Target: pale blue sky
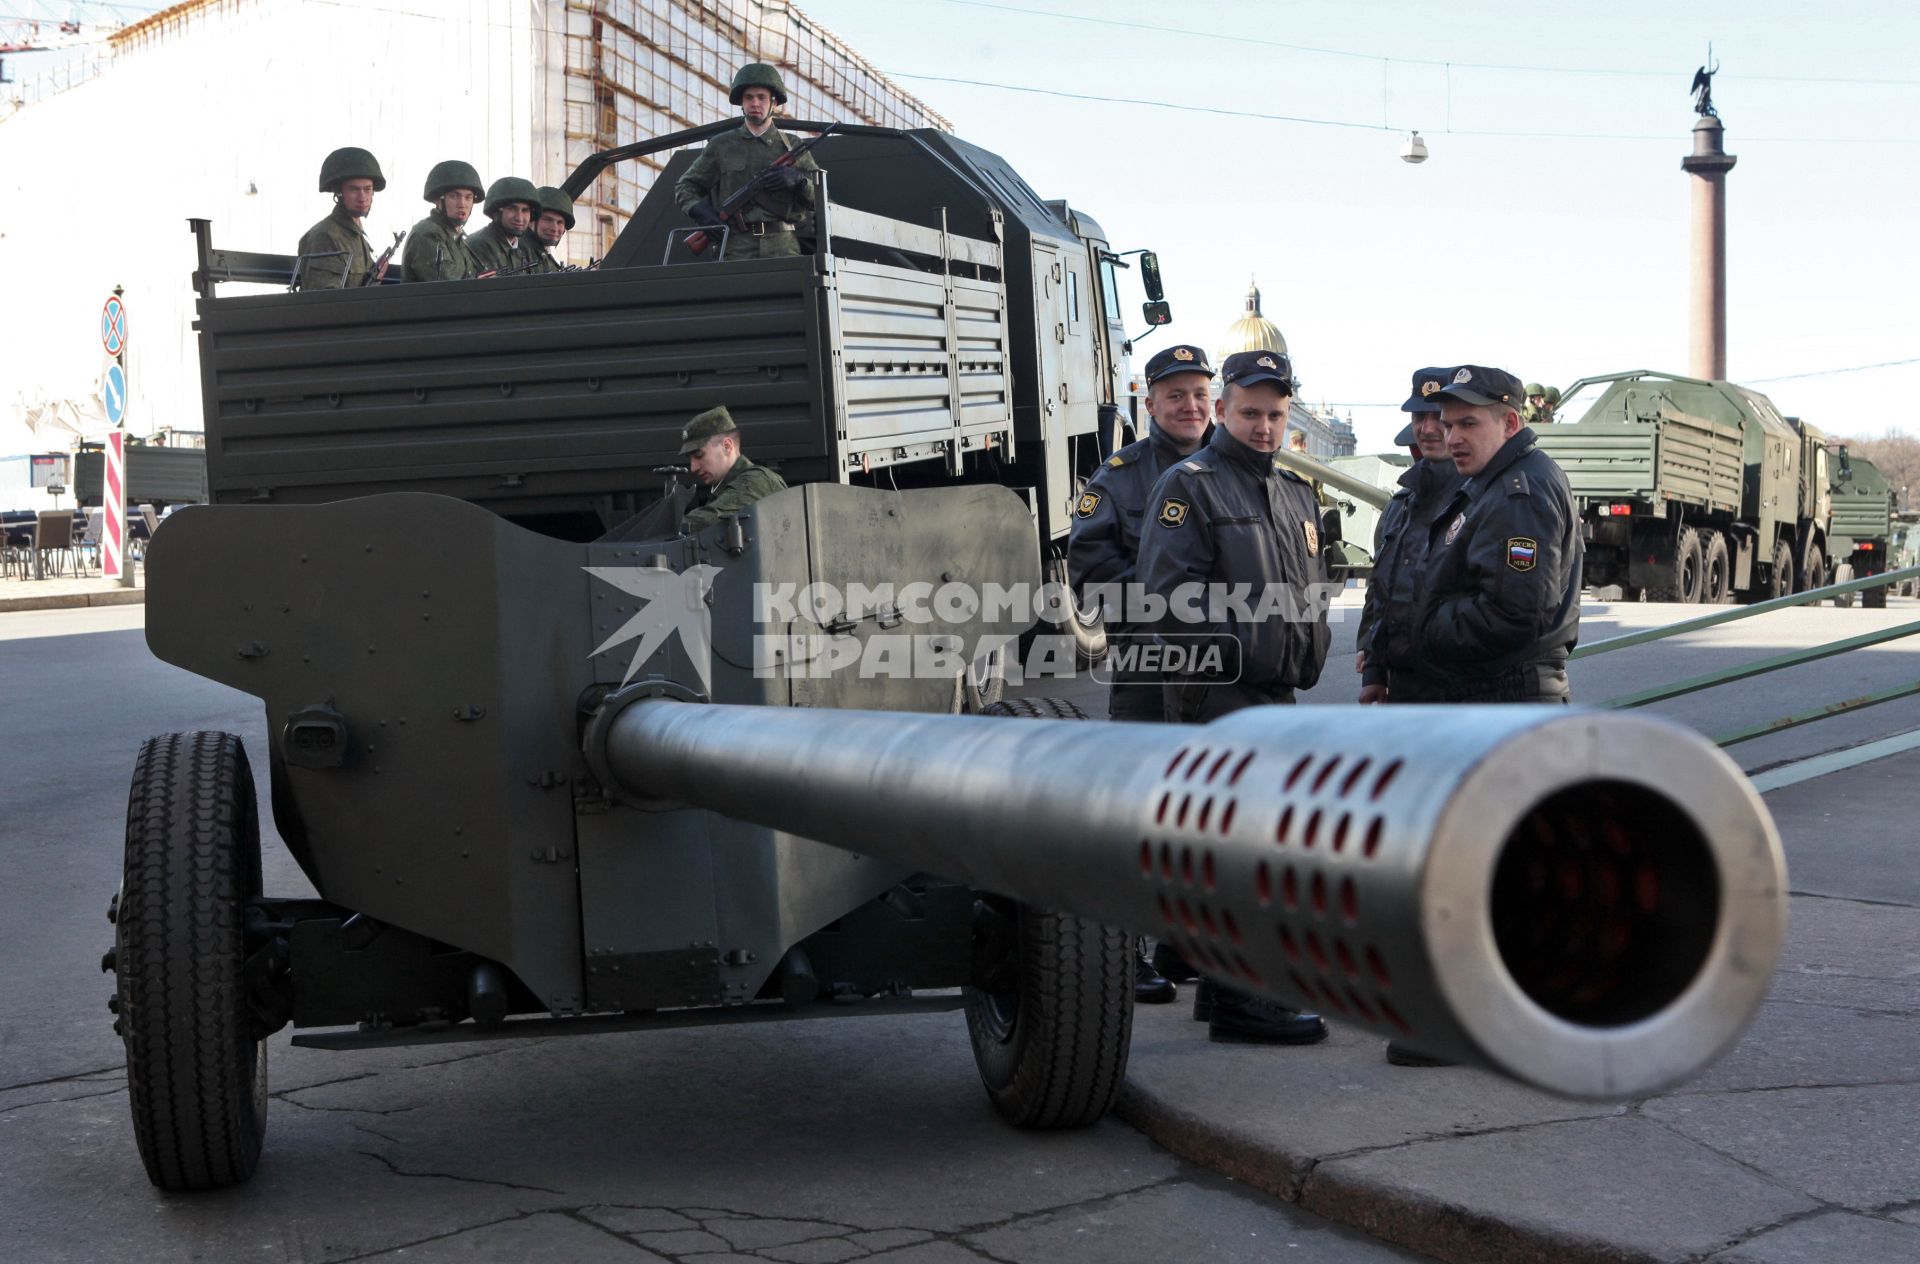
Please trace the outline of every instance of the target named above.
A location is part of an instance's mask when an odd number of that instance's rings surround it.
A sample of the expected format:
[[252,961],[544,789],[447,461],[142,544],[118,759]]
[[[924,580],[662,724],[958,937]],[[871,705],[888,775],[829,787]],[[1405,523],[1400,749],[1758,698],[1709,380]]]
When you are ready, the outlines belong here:
[[[1045,197],[1065,197],[1100,220],[1119,249],[1150,246],[1160,251],[1177,321],[1163,337],[1215,345],[1254,273],[1292,349],[1308,401],[1397,403],[1412,369],[1426,363],[1489,362],[1562,386],[1579,375],[1642,367],[1687,371],[1687,178],[1679,168],[1694,117],[1687,87],[1711,40],[1722,67],[1714,95],[1739,164],[1729,177],[1729,376],[1746,381],[1920,356],[1914,208],[1920,180],[1920,7],[1909,4],[1665,3],[1390,3],[1068,0],[984,4],[945,0],[799,0],[805,9],[950,118],[961,135],[1007,156]],[[1760,384],[1784,409],[1844,433],[1907,427],[1920,364]],[[920,74],[1366,125],[1335,127],[1088,101],[930,81]],[[1386,410],[1355,410],[1363,450],[1383,448],[1397,423]],[[1398,161],[1398,148],[1411,127],[1427,137],[1433,157],[1420,167]],[[1157,30],[1045,17],[1047,10]],[[1300,51],[1286,43],[1367,56]]]

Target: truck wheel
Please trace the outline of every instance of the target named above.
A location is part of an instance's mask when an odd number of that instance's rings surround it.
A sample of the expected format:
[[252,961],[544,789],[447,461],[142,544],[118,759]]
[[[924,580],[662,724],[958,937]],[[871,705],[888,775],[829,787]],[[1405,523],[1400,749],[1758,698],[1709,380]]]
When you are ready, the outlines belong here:
[[1794,572],[1791,547],[1786,540],[1777,540],[1773,551],[1771,570],[1767,592],[1769,598],[1782,597],[1796,591],[1794,584]]
[[1686,604],[1696,604],[1702,600],[1703,584],[1703,552],[1699,531],[1690,527],[1682,527],[1679,533],[1674,562],[1674,600]]
[[1717,531],[1706,531],[1702,568],[1702,600],[1708,604],[1725,604],[1731,597],[1731,560],[1726,537]]
[[1826,564],[1824,555],[1818,543],[1809,541],[1793,592],[1806,592],[1826,585]]
[[[1108,1113],[1125,1079],[1133,1016],[1133,946],[1127,933],[1083,918],[989,897],[980,902],[984,953],[977,953],[977,985],[968,990],[966,1012],[969,1035],[980,1077],[997,1112],[1012,1125],[1032,1129],[1063,1129],[1090,1125]],[[1023,698],[1000,703],[986,713],[1023,718],[1086,718],[1072,703],[1057,699]]]
[[240,1184],[252,1176],[260,1155],[267,1114],[266,1046],[248,1006],[244,981],[246,906],[262,887],[254,784],[241,740],[233,734],[197,731],[148,739],[137,758],[129,797],[124,872],[116,924],[117,1001],[136,1142],[151,1182],[168,1191],[206,1190]]
[[978,714],[988,713],[988,709],[1001,701],[1006,689],[1006,659],[1009,644],[1004,643],[975,659],[963,675],[964,712]]
[[1887,604],[1887,586],[1884,585],[1862,591],[1860,595],[1863,608],[1876,609],[1884,609]]

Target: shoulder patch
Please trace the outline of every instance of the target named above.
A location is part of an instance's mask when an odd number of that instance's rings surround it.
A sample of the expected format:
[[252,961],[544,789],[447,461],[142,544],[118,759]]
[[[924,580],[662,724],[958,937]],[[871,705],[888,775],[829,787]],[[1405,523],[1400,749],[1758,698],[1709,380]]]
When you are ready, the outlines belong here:
[[1106,466],[1117,468],[1126,465],[1128,461],[1122,452],[1117,452],[1105,462]]
[[1076,515],[1083,519],[1091,516],[1098,508],[1102,498],[1100,493],[1089,489],[1080,497],[1076,509]]
[[1176,528],[1183,526],[1187,520],[1191,505],[1185,500],[1174,496],[1165,498],[1156,519],[1163,527]]
[[1536,540],[1526,537],[1511,537],[1507,542],[1507,563],[1511,569],[1523,572],[1530,571],[1536,567],[1538,546]]

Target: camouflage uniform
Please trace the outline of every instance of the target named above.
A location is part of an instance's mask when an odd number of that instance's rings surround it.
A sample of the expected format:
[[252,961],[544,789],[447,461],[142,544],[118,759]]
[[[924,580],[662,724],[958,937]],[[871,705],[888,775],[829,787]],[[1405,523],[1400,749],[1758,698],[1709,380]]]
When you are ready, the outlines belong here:
[[530,270],[530,274],[539,275],[561,271],[563,266],[558,262],[547,247],[536,239],[522,238],[522,246],[531,252],[531,260],[534,265]]
[[450,220],[437,207],[410,229],[403,251],[402,258],[407,281],[461,280],[474,277],[479,269],[463,228]]
[[478,272],[507,272],[523,269],[535,262],[530,236],[531,228],[520,234],[516,244],[510,244],[510,239],[498,222],[494,221],[470,236],[467,241]]
[[758,466],[742,453],[725,476],[712,486],[702,486],[695,491],[681,525],[682,534],[689,534],[718,523],[723,516],[736,513],[762,498],[786,489],[787,485],[778,474],[767,468]]
[[303,290],[358,287],[364,283],[372,270],[375,256],[358,221],[337,203],[332,212],[303,235],[298,246],[298,254],[308,257],[302,262],[300,283]]
[[[757,138],[745,126],[712,139],[675,186],[675,201],[688,214],[701,200],[716,208],[768,168],[776,158],[793,147],[793,140],[772,125]],[[791,193],[777,186],[761,190],[749,202],[742,213],[750,231],[733,230],[728,240],[725,259],[786,257],[800,254],[793,227],[811,215],[816,193],[810,180],[797,186]],[[794,164],[797,169],[810,172],[820,170],[809,153]],[[751,231],[754,225],[767,225],[762,236]]]

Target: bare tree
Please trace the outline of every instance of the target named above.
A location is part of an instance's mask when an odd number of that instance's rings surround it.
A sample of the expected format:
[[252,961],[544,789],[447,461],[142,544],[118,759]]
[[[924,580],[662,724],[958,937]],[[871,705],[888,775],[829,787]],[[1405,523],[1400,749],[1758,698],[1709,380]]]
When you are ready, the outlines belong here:
[[1897,506],[1904,511],[1920,498],[1920,438],[1889,430],[1877,437],[1838,438],[1836,442],[1844,444],[1851,454],[1868,459],[1881,471],[1897,494]]

